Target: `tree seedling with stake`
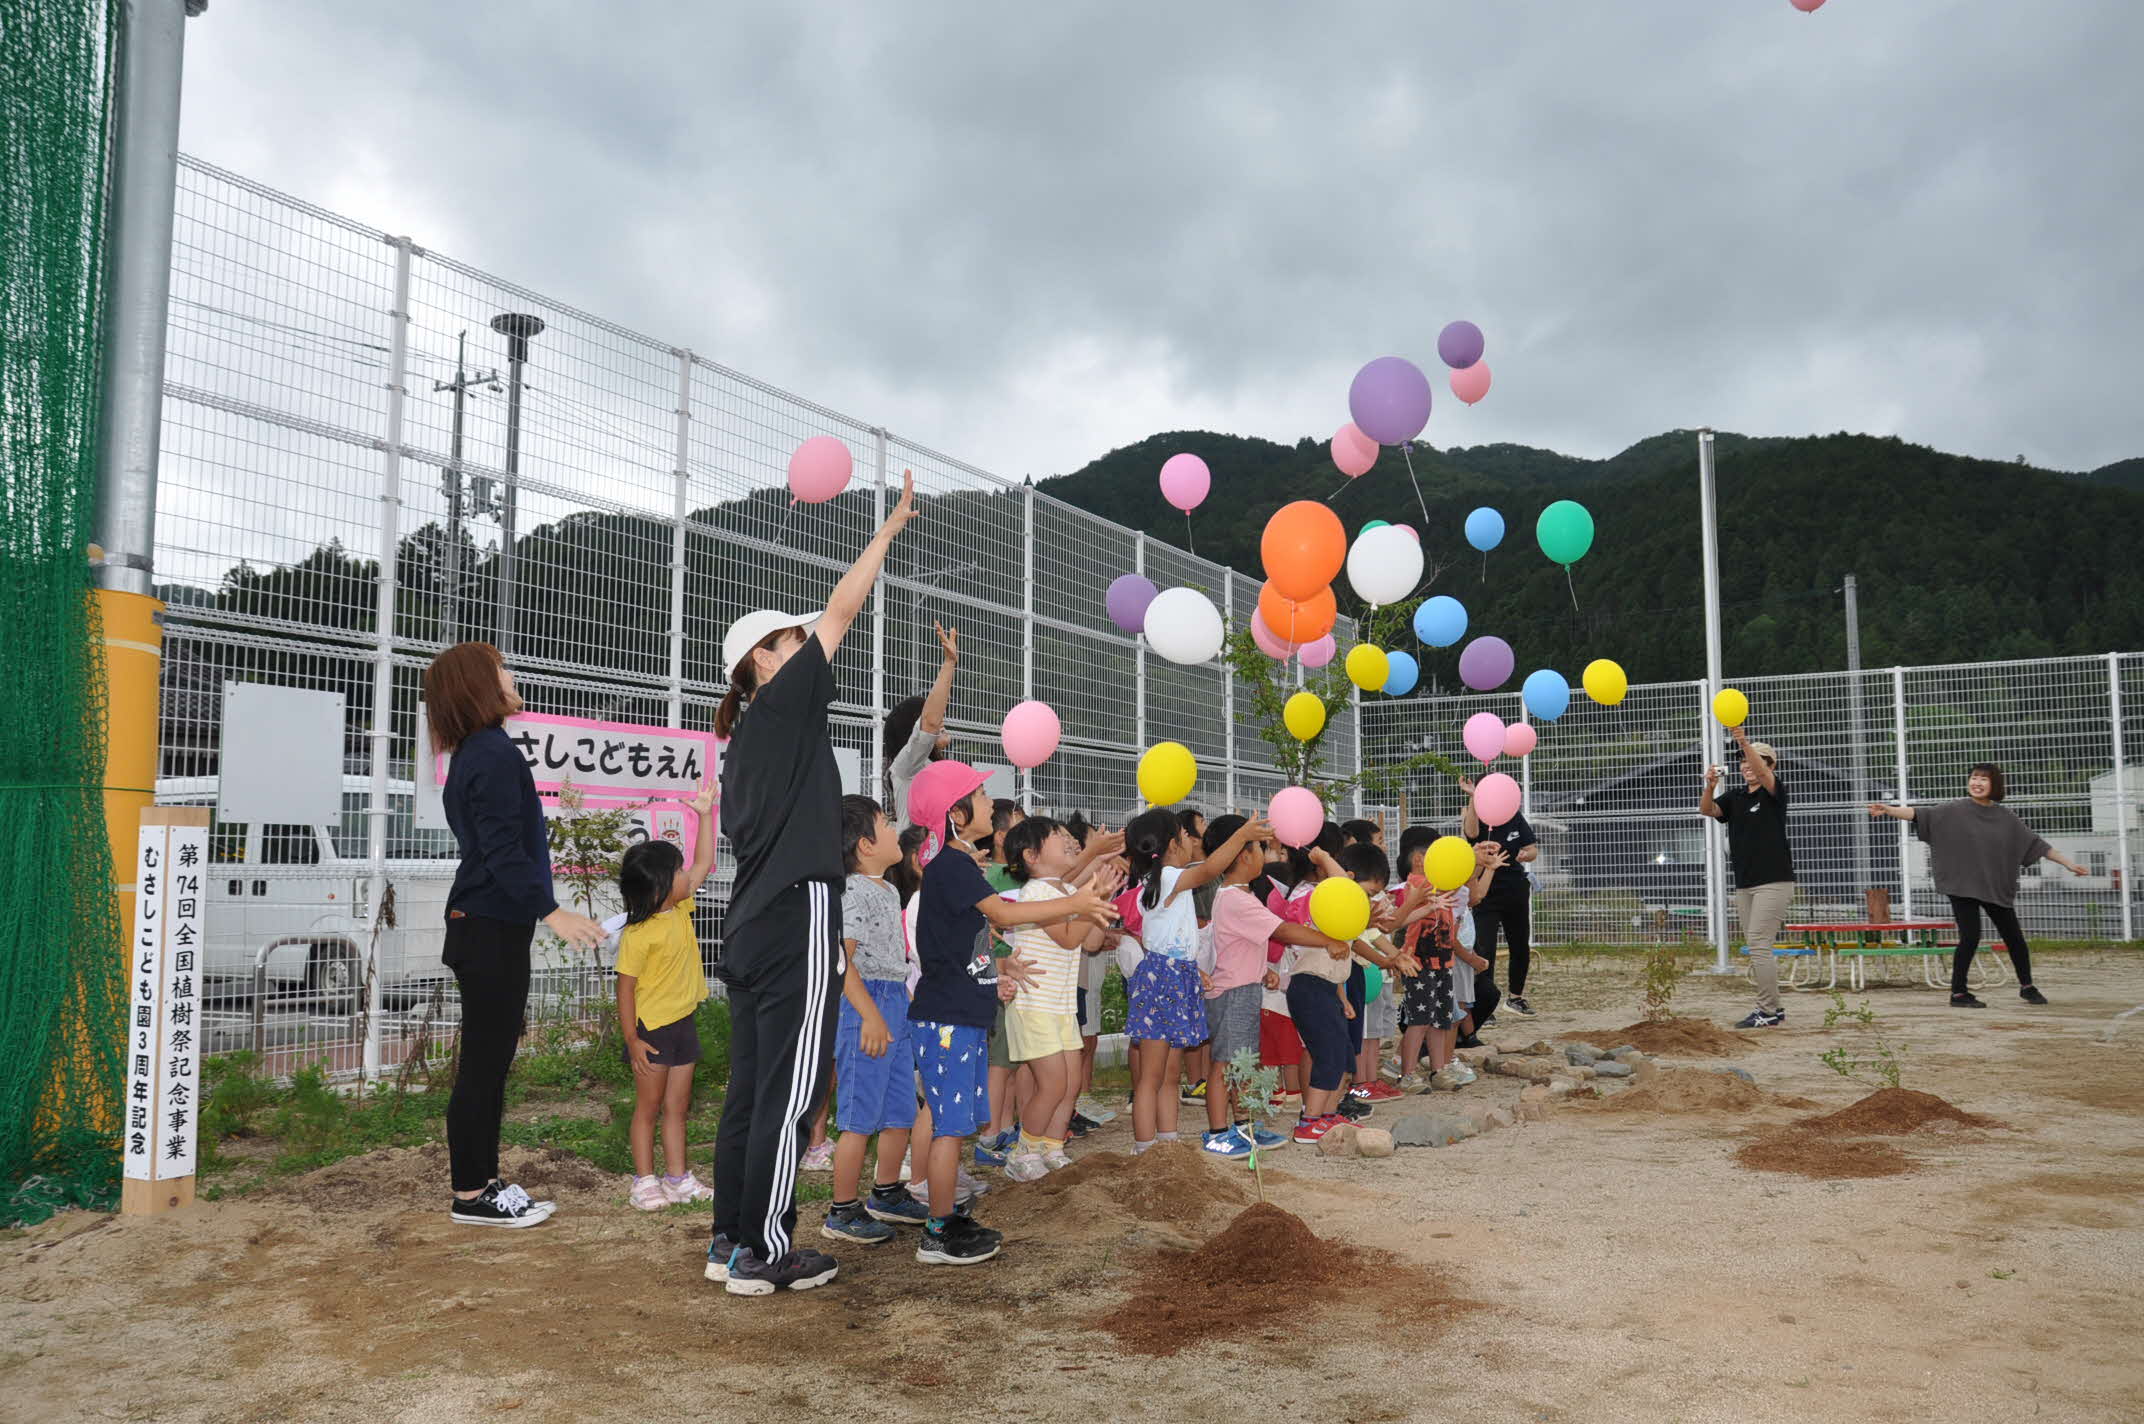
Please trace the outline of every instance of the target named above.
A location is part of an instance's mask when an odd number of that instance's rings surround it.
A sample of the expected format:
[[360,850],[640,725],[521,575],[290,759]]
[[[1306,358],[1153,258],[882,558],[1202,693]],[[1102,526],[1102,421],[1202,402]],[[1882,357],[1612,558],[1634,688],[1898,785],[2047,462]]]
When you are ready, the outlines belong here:
[[1251,1162],[1261,1204],[1265,1201],[1256,1135],[1257,1124],[1273,1111],[1273,1096],[1278,1090],[1280,1078],[1279,1068],[1259,1066],[1257,1050],[1244,1047],[1227,1062],[1225,1069],[1226,1080],[1247,1120],[1234,1129],[1249,1143]]

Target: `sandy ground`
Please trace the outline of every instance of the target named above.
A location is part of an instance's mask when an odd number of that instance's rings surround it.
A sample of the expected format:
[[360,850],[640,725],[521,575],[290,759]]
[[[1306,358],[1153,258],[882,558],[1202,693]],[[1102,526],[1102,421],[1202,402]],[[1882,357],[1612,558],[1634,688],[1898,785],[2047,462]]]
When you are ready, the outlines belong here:
[[[2144,1131],[2144,1013],[2117,1025],[2115,1014],[2144,1002],[2144,955],[2050,956],[2040,979],[2054,1006],[2029,1010],[2003,989],[1984,1013],[1954,1012],[1926,988],[1868,994],[1908,1053],[1906,1084],[2007,1124],[1891,1138],[1911,1170],[1867,1179],[1817,1180],[1738,1165],[1736,1150],[1811,1113],[1787,1095],[1837,1110],[1865,1094],[1820,1064],[1822,999],[1792,995],[1788,1028],[1754,1036],[1736,1058],[1763,1090],[1753,1103],[1689,1112],[1591,1107],[1384,1161],[1327,1161],[1300,1147],[1273,1154],[1268,1192],[1322,1236],[1391,1253],[1387,1289],[1305,1293],[1294,1314],[1157,1359],[1096,1328],[1160,1257],[1207,1240],[1253,1199],[1247,1172],[1194,1157],[1097,1160],[1061,1180],[999,1189],[980,1214],[1008,1231],[1007,1254],[977,1269],[922,1268],[905,1247],[833,1247],[845,1271],[828,1289],[767,1299],[734,1299],[701,1279],[704,1218],[626,1210],[622,1183],[573,1158],[521,1155],[509,1165],[563,1203],[553,1223],[526,1233],[456,1229],[438,1208],[440,1149],[378,1154],[326,1169],[280,1193],[125,1221],[77,1212],[0,1241],[0,1419],[290,1420],[1021,1419],[1313,1417],[1325,1420],[2104,1420],[2144,1418]],[[1624,1026],[1638,1016],[1634,959],[1549,965],[1529,988],[1540,1017],[1503,1024],[1492,1042]],[[1687,979],[1675,1007],[1725,1021],[1747,1007],[1739,981]],[[1508,1104],[1522,1085],[1492,1077],[1463,1093]],[[1079,1148],[1082,1156],[1127,1146],[1122,1119]]]

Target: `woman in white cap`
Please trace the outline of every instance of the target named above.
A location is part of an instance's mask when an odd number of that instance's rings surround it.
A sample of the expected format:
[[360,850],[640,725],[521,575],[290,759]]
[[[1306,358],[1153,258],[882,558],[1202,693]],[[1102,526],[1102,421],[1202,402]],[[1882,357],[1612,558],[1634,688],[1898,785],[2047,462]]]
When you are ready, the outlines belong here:
[[1701,814],[1724,822],[1734,879],[1736,913],[1744,938],[1758,999],[1752,1012],[1733,1026],[1739,1029],[1782,1027],[1785,1016],[1777,982],[1776,940],[1796,891],[1796,879],[1787,831],[1788,791],[1777,771],[1777,754],[1768,743],[1752,741],[1742,725],[1730,729],[1740,748],[1742,787],[1715,795],[1723,774],[1719,766],[1709,767],[1698,808]]
[[736,1295],[758,1295],[823,1285],[837,1274],[832,1257],[794,1247],[795,1185],[806,1125],[827,1089],[842,982],[840,779],[827,731],[836,690],[832,661],[869,597],[892,541],[915,515],[913,475],[904,471],[903,496],[818,614],[761,609],[737,618],[724,637],[723,658],[730,685],[714,719],[717,735],[729,738],[722,770],[723,825],[737,860],[719,971],[727,990],[731,1023],[729,1088],[718,1130],[714,1167],[714,1230],[705,1273]]

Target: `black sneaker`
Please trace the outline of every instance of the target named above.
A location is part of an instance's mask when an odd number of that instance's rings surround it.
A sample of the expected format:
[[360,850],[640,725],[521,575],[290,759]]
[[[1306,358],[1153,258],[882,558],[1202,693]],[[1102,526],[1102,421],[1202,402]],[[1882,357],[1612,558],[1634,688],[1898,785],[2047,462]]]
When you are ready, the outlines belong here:
[[553,1203],[536,1203],[517,1185],[503,1186],[494,1180],[474,1199],[452,1198],[449,1219],[458,1224],[512,1228],[534,1227],[549,1219]]
[[871,1216],[862,1202],[849,1202],[830,1207],[821,1225],[821,1234],[830,1239],[869,1245],[882,1244],[894,1238],[896,1227]]
[[793,1250],[773,1263],[764,1262],[749,1247],[738,1250],[729,1264],[725,1289],[732,1294],[751,1296],[772,1294],[781,1289],[806,1290],[825,1284],[836,1277],[838,1266],[834,1259],[816,1251]]
[[1958,993],[1954,992],[1950,997],[1950,1005],[1954,1007],[1978,1009],[1987,1007],[1984,1002],[1969,992]]
[[1470,1049],[1479,1048],[1483,1046],[1477,1033],[1470,1033],[1458,1037],[1455,1042],[1455,1047]]
[[739,1244],[725,1234],[718,1233],[712,1238],[707,1254],[707,1261],[704,1274],[706,1279],[717,1282],[726,1282],[729,1278],[729,1264]]
[[1768,1012],[1760,1008],[1754,1011],[1742,1020],[1732,1026],[1737,1029],[1761,1029],[1782,1026],[1785,1020],[1784,1011]]
[[926,1226],[915,1257],[920,1263],[963,1266],[981,1263],[999,1254],[1002,1246],[1002,1233],[982,1227],[969,1218],[957,1216],[948,1218],[941,1232]]
[[1358,1121],[1371,1115],[1373,1110],[1372,1105],[1354,1097],[1350,1094],[1344,1094],[1337,1106],[1337,1112],[1351,1121]]
[[1504,1004],[1514,1013],[1520,1016],[1529,1018],[1535,1016],[1535,1012],[1524,997],[1513,994],[1505,999]]
[[1083,1138],[1102,1125],[1081,1113],[1075,1112],[1069,1122],[1069,1129],[1074,1138]]
[[2026,1003],[2037,1005],[2045,1005],[2049,1002],[2045,997],[2035,986],[2027,985],[2020,990],[2020,999]]

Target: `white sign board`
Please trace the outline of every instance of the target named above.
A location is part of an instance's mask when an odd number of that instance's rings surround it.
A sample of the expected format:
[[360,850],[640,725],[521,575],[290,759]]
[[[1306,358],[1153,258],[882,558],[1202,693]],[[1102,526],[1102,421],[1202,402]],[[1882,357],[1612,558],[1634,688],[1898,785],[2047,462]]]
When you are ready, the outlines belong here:
[[198,959],[202,943],[203,871],[207,864],[207,826],[144,824],[139,829],[133,877],[137,888],[129,954],[127,1069],[123,1148],[124,1176],[139,1180],[164,1180],[195,1175],[200,1097],[200,975]]
[[254,683],[227,682],[222,685],[219,777],[217,807],[220,819],[228,822],[321,825],[341,822],[346,702],[342,694]]

